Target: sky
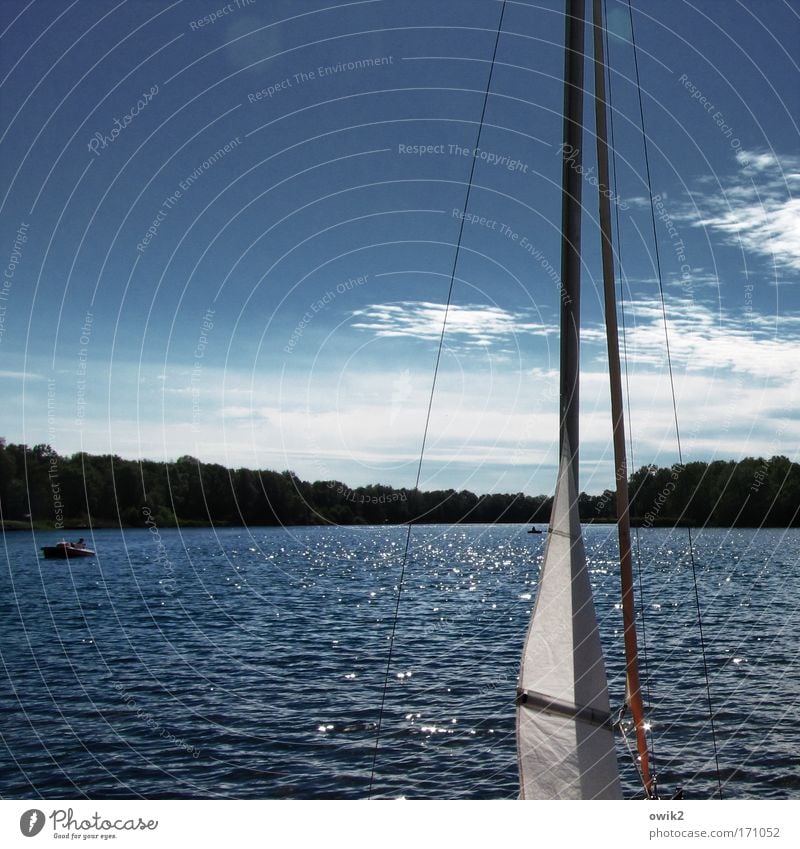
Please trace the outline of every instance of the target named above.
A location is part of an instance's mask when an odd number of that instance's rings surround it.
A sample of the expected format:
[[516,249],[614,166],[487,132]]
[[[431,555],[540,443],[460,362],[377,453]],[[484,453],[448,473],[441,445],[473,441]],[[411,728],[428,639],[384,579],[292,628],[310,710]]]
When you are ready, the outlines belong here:
[[[234,467],[291,469],[304,479],[414,486],[451,275],[453,286],[419,486],[535,494],[553,491],[558,437],[560,159],[564,16],[561,2],[506,2],[494,69],[490,62],[502,6],[498,0],[357,0],[241,0],[206,2],[5,0],[0,7],[0,264],[0,387],[4,404],[0,434],[10,442],[49,443],[63,455],[79,451],[171,461],[184,454]],[[798,454],[800,442],[800,73],[800,4],[783,0],[633,0],[633,30],[626,1],[608,0],[609,57],[616,173],[614,196],[632,467],[678,462],[670,362],[683,461]],[[587,97],[583,230],[580,488],[594,494],[614,484],[601,288],[593,118]],[[490,69],[491,85],[482,127],[480,120]]]

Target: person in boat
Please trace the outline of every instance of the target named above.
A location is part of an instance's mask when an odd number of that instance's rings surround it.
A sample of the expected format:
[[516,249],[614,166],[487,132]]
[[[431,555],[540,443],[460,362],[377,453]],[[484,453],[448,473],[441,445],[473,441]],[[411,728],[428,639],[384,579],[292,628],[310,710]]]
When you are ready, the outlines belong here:
[[80,538],[77,542],[72,545],[76,548],[86,548],[86,544],[85,543],[84,538]]

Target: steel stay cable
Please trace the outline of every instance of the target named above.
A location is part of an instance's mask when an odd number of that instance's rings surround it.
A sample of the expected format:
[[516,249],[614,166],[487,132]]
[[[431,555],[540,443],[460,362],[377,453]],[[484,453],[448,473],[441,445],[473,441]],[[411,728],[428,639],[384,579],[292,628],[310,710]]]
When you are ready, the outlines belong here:
[[[658,241],[647,140],[644,117],[643,102],[631,0],[627,0],[631,33],[631,43],[633,52],[637,92],[643,143],[646,177],[650,206],[654,251],[664,330],[666,351],[679,463],[683,468],[683,459],[674,380],[669,341],[669,336]],[[687,526],[687,533],[689,545],[689,555],[697,613],[699,638],[709,714],[709,723],[715,762],[719,799],[723,798],[721,777],[711,694],[707,657],[697,579],[696,566],[693,555],[693,544],[691,528]]]
[[[496,32],[495,40],[476,138],[456,245],[453,260],[434,369],[415,482],[414,490],[418,491],[427,440],[434,397],[458,263],[466,216],[469,205],[481,136],[485,119],[499,42],[507,0],[503,0]],[[369,786],[368,798],[372,797],[376,765],[388,686],[401,597],[410,544],[413,517],[409,517],[403,557],[397,589],[395,609],[389,639],[389,647],[376,732]]]
[[[635,468],[631,402],[630,380],[628,364],[627,331],[623,280],[624,272],[619,206],[615,203],[614,210],[615,240],[619,271],[618,285],[619,289],[618,301],[620,310],[621,328],[625,382],[625,397],[627,412],[630,467]],[[636,543],[636,567],[638,583],[638,597],[642,628],[642,639],[641,646],[644,686],[648,715],[652,710],[652,700],[649,671],[647,645],[646,611],[642,579],[641,550],[639,531],[638,526],[634,528]],[[617,171],[617,152],[615,138],[613,83],[610,60],[610,45],[607,27],[604,25],[607,78],[609,109],[610,157],[612,177],[612,191],[615,198],[619,198]],[[658,776],[655,737],[651,726],[647,731],[649,745],[653,790],[657,793]],[[607,16],[605,0],[603,4],[604,22]]]

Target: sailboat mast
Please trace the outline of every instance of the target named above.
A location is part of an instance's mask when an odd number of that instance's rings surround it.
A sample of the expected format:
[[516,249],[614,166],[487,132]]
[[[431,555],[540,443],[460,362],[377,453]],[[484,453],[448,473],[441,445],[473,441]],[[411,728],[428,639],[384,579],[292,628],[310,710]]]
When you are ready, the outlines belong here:
[[621,794],[605,667],[578,512],[578,410],[581,175],[584,0],[568,0],[566,11],[565,109],[562,172],[562,237],[560,457],[548,537],[539,578],[536,599],[523,651],[517,691],[517,740],[521,799],[619,799]]
[[569,460],[573,470],[575,487],[578,491],[579,413],[579,357],[581,246],[582,134],[584,67],[584,0],[567,0],[566,41],[564,78],[564,123],[562,153],[562,222],[561,297],[560,390],[560,456],[564,456],[565,444],[569,449]]
[[638,670],[638,652],[635,616],[630,524],[630,513],[621,372],[619,350],[613,250],[611,238],[611,217],[609,165],[607,135],[607,110],[602,12],[602,0],[593,0],[595,106],[599,192],[599,211],[602,245],[602,263],[604,287],[604,300],[612,414],[614,451],[616,475],[616,504],[621,576],[624,638],[626,657],[626,701],[634,721],[642,777],[647,795],[652,795],[652,791],[644,713]]

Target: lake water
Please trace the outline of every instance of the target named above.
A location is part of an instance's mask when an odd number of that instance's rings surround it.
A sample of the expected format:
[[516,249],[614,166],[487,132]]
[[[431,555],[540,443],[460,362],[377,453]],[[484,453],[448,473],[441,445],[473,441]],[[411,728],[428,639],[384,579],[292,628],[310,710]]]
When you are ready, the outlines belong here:
[[[63,798],[364,798],[368,795],[378,716],[406,531],[400,527],[338,528],[227,529],[97,531],[89,541],[98,557],[69,563],[41,559],[38,547],[58,540],[56,534],[7,533],[0,583],[0,711],[4,752],[0,764],[0,796]],[[516,674],[546,537],[529,535],[519,526],[415,526],[397,623],[394,654],[372,789],[373,796],[420,798],[513,798],[517,793],[514,716]],[[713,529],[694,533],[694,549],[723,793],[728,798],[800,798],[800,532]],[[642,530],[640,535],[647,669],[657,773],[665,796],[682,784],[688,799],[715,794],[717,781],[686,531]],[[614,528],[584,528],[614,705],[623,697],[622,644]],[[620,741],[623,781],[630,796],[637,792],[636,775]]]

